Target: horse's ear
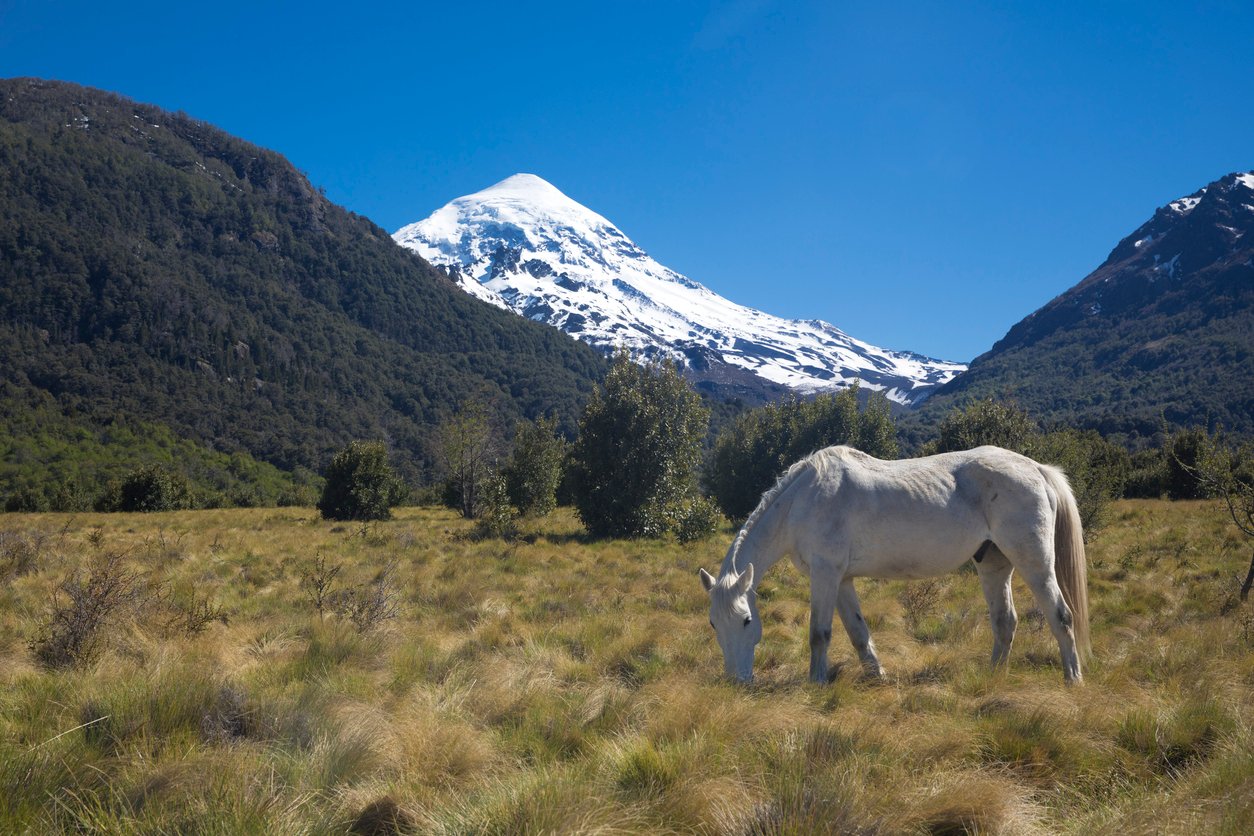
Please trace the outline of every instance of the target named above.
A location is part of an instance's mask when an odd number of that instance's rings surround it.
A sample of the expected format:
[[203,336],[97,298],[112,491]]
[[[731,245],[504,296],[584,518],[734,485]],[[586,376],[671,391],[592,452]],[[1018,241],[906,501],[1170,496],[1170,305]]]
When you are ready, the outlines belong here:
[[698,574],[704,588],[707,592],[711,590],[715,584],[715,578],[702,567],[698,569]]
[[752,586],[754,578],[754,568],[753,564],[749,564],[737,580],[736,585],[737,591],[743,594],[748,592]]

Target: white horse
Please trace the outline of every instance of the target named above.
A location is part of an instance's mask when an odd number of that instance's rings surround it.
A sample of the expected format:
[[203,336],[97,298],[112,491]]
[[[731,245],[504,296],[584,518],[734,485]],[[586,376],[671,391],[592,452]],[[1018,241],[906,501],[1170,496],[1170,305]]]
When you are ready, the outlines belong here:
[[992,664],[1006,663],[1017,624],[1010,579],[1017,568],[1033,593],[1059,645],[1066,682],[1081,680],[1080,652],[1088,652],[1087,574],[1080,518],[1072,491],[1062,471],[1005,449],[987,446],[972,450],[897,461],[882,461],[849,447],[835,446],[816,452],[792,466],[764,496],[731,545],[716,579],[702,568],[698,574],[711,599],[710,620],[722,649],[727,674],[745,682],[752,681],[754,650],[762,635],[753,583],[786,554],[811,579],[810,679],[826,682],[833,610],[837,611],[868,675],[883,675],[852,581],[855,577],[920,578],[948,573],[974,558],[989,609],[993,635]]

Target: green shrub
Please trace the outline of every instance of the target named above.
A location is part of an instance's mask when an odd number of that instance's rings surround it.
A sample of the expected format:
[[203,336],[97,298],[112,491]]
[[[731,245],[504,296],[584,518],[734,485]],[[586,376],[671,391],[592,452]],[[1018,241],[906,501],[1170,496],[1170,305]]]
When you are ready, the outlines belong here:
[[1126,450],[1104,439],[1097,432],[1065,429],[1043,434],[1027,413],[1014,405],[986,398],[954,410],[942,421],[938,439],[922,448],[924,455],[971,449],[983,445],[993,445],[1017,452],[1043,463],[1059,467],[1066,473],[1077,502],[1086,541],[1092,538],[1105,524],[1110,501],[1122,495],[1131,470],[1131,459]]
[[1128,498],[1159,498],[1165,496],[1167,491],[1167,473],[1163,450],[1160,446],[1139,451],[1131,455],[1128,476],[1125,487],[1124,496]]
[[151,512],[187,509],[193,506],[190,484],[182,474],[169,471],[158,465],[146,465],[132,471],[119,482],[111,482],[95,504],[96,511],[115,512]]
[[1211,440],[1207,432],[1199,428],[1190,428],[1171,435],[1164,445],[1165,491],[1171,499],[1199,499],[1207,496],[1207,491],[1199,477],[1199,470]]
[[480,489],[478,500],[476,533],[482,537],[508,537],[514,533],[516,514],[510,502],[510,497],[506,487],[506,477],[499,475],[494,475],[484,480]]
[[593,536],[662,536],[672,529],[677,509],[696,493],[696,479],[709,413],[673,364],[668,361],[643,366],[635,364],[625,353],[618,354],[604,383],[593,395],[580,421],[580,436],[571,449],[570,475],[576,510],[583,524]]
[[707,538],[717,530],[722,516],[716,504],[704,496],[694,496],[679,507],[673,528],[677,540],[682,544],[686,544]]
[[941,422],[938,439],[924,447],[923,454],[931,454],[965,450],[985,445],[992,445],[1023,453],[1038,434],[1037,426],[1027,413],[1013,404],[989,398],[968,404],[965,408],[952,410]]
[[30,487],[24,487],[16,490],[7,496],[3,508],[4,512],[44,512],[50,510],[50,502],[44,492]]
[[406,489],[389,466],[385,447],[381,442],[368,442],[354,441],[336,454],[325,474],[326,482],[317,507],[324,519],[361,521],[390,519],[392,507],[400,503],[406,494]]
[[545,516],[556,508],[556,492],[562,476],[562,468],[566,453],[566,442],[556,433],[556,420],[543,418],[535,422],[522,421],[517,425],[512,456],[503,473],[510,500],[524,516]]
[[1095,431],[1058,430],[1033,439],[1026,449],[1026,454],[1039,461],[1060,467],[1067,475],[1073,490],[1081,518],[1085,539],[1089,540],[1106,524],[1111,500],[1123,495],[1131,469],[1131,456],[1121,447],[1104,439]]

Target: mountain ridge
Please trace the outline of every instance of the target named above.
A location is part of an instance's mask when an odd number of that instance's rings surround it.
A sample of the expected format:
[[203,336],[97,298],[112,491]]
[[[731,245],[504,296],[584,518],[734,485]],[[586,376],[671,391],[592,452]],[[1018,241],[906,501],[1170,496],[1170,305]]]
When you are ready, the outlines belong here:
[[1073,424],[1124,439],[1134,446],[1166,429],[1201,426],[1251,437],[1254,431],[1254,277],[1254,172],[1233,172],[1158,208],[1148,220],[1120,240],[1098,267],[1078,283],[1011,327],[987,352],[973,360],[968,371],[937,391],[912,422],[936,420],[943,410],[976,397],[1008,397],[1046,423]]

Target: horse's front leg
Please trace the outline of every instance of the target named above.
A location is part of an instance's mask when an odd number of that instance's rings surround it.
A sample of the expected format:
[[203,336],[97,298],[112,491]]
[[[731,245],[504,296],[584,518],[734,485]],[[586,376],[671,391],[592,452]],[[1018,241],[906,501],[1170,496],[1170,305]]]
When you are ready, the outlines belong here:
[[837,601],[837,607],[843,624],[854,648],[858,654],[866,674],[873,677],[882,677],[885,673],[879,661],[869,632],[869,628],[861,612],[859,600],[851,578],[844,578],[840,584]]
[[831,628],[838,595],[838,587],[829,580],[821,580],[812,575],[811,579],[810,660],[810,680],[814,682],[826,683],[828,675],[828,651],[831,639]]

